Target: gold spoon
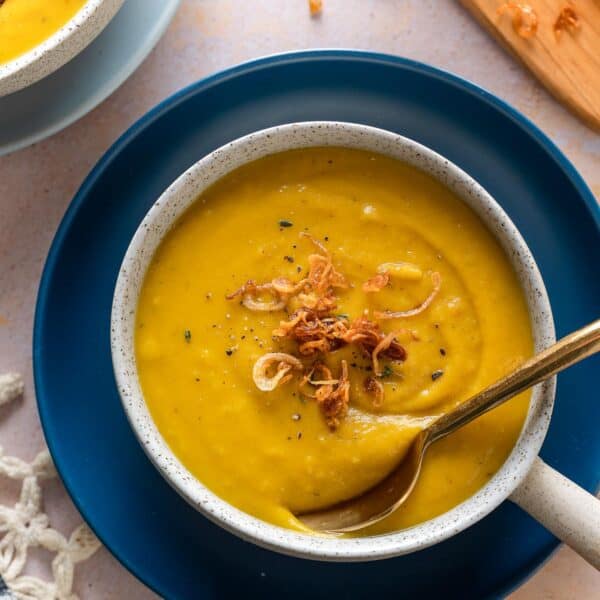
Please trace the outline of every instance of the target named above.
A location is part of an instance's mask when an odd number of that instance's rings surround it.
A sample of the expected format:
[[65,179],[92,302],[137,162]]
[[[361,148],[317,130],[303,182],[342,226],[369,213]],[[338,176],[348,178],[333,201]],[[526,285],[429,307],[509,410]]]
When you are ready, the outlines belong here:
[[302,522],[314,530],[334,533],[349,532],[365,528],[387,517],[405,502],[414,488],[420,473],[424,455],[430,445],[523,391],[539,383],[600,350],[600,319],[565,337],[547,349],[534,356],[512,372],[461,404],[454,410],[441,416],[417,435],[402,460],[391,473],[373,487],[358,496],[324,509],[297,515]]

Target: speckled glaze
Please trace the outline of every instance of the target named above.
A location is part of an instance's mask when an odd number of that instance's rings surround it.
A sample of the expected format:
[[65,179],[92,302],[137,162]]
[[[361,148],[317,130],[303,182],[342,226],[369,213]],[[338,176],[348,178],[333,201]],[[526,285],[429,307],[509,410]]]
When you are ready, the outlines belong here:
[[88,0],[75,16],[56,32],[40,44],[19,57],[0,66],[0,97],[20,90],[32,84],[53,72],[69,61],[91,43],[109,22],[123,4],[124,0]]
[[182,465],[158,432],[144,401],[137,375],[134,348],[134,325],[139,292],[149,263],[160,242],[181,214],[193,203],[200,193],[230,171],[250,161],[284,150],[315,146],[337,146],[362,149],[380,153],[408,163],[428,173],[450,188],[480,216],[502,245],[513,263],[526,297],[533,327],[535,351],[539,351],[555,341],[554,327],[548,298],[540,273],[525,242],[504,211],[481,186],[455,165],[435,152],[409,139],[390,132],[362,125],[336,122],[307,122],[279,126],[254,133],[234,141],[216,150],[191,167],[168,188],[151,208],[135,234],[124,258],[115,289],[111,323],[111,344],[114,372],[124,408],[134,431],[148,456],[168,482],[191,504],[216,523],[242,538],[267,548],[299,557],[333,561],[361,561],[381,559],[420,550],[458,533],[484,517],[509,496],[527,475],[538,454],[549,425],[555,390],[555,379],[535,387],[524,428],[509,458],[489,482],[473,496],[450,511],[417,526],[391,534],[355,539],[338,539],[333,537],[301,534],[266,523],[233,507],[210,491]]

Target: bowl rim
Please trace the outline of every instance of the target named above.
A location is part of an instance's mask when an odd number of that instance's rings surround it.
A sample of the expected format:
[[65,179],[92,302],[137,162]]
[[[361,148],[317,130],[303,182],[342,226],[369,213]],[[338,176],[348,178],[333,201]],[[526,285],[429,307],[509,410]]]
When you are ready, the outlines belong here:
[[[265,522],[238,509],[219,497],[192,475],[173,453],[157,429],[145,404],[137,376],[133,346],[133,327],[137,297],[147,267],[155,251],[170,228],[204,190],[226,173],[263,156],[294,148],[331,146],[363,148],[407,162],[428,173],[451,189],[478,214],[506,251],[516,270],[527,299],[536,352],[555,341],[555,331],[549,299],[540,273],[532,254],[521,235],[506,213],[483,187],[448,159],[410,138],[371,126],[335,121],[309,121],[280,125],[261,130],[236,139],[218,148],[191,166],[166,189],[148,211],[135,233],[125,254],[116,282],[111,315],[111,350],[114,372],[121,401],[130,424],[144,451],[168,483],[187,501],[211,520],[237,536],[266,548],[294,556],[316,560],[353,562],[383,559],[419,550],[440,542],[471,526],[488,514],[510,495],[525,477],[538,454],[549,426],[556,385],[555,377],[538,386],[533,391],[527,418],[517,441],[508,458],[487,484],[466,500],[449,511],[430,520],[400,531],[377,536],[349,539],[300,533]],[[372,147],[381,142],[389,152]],[[282,137],[285,144],[280,148],[274,146]]]
[[95,39],[122,6],[125,0],[87,0],[77,12],[63,25],[40,43],[24,53],[0,65],[0,97],[19,91],[35,83],[58,69],[73,58]]

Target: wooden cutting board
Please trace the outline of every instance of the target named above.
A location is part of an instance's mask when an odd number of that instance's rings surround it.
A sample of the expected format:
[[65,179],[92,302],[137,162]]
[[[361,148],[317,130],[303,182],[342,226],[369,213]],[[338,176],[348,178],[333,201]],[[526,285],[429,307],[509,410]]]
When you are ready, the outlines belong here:
[[[525,39],[516,33],[509,12],[499,16],[497,8],[506,3],[502,0],[459,0],[463,5],[506,47],[519,57],[523,62],[554,95],[593,128],[600,131],[600,0],[524,0],[520,3],[528,5],[535,11],[538,21],[537,30],[532,37]],[[558,37],[555,33],[554,25],[562,9],[567,6],[573,7],[579,19],[579,27],[576,31],[564,30]]]

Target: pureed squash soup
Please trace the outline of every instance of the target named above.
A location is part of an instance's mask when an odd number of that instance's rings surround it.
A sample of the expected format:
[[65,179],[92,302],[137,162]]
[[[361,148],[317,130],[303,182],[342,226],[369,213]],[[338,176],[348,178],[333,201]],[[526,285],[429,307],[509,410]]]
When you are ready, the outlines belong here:
[[[402,457],[417,431],[515,366],[533,352],[532,332],[524,296],[506,254],[475,213],[448,189],[425,173],[391,158],[369,152],[339,148],[309,148],[272,155],[239,168],[206,190],[168,233],[152,259],[141,290],[136,319],[136,358],[143,394],[158,429],[178,458],[197,478],[229,503],[266,521],[295,530],[307,530],[294,515],[327,506],[359,494],[383,478]],[[422,522],[451,509],[481,488],[505,461],[517,439],[527,413],[529,397],[527,392],[430,447],[417,488],[399,511],[357,535],[391,532]]]
[[88,0],[0,0],[0,65],[14,59],[37,46],[57,31],[71,19]]

